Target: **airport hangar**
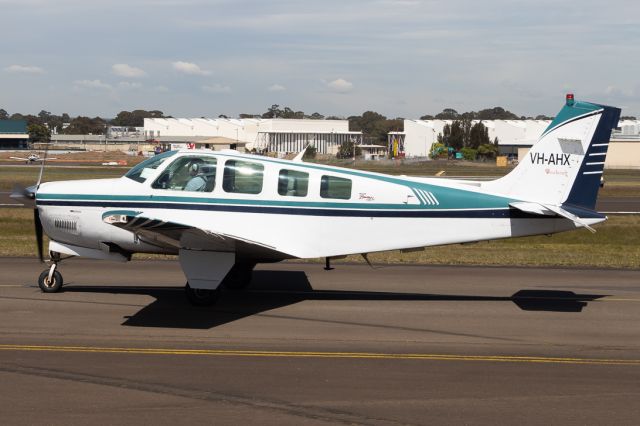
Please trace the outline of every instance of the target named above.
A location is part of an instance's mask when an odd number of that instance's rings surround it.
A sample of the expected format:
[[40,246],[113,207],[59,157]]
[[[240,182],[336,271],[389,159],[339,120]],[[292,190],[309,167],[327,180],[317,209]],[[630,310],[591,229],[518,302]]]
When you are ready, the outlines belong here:
[[[550,120],[473,120],[473,124],[480,121],[487,127],[489,137],[492,141],[498,137],[499,154],[517,159],[524,156],[551,122]],[[407,157],[427,157],[431,149],[432,144],[437,142],[438,135],[443,133],[443,129],[446,124],[451,124],[454,120],[404,120],[404,132],[390,132],[388,136],[388,144],[390,152],[393,152],[394,144],[398,145],[400,153]],[[617,129],[613,131],[606,161],[605,168],[640,168],[640,120],[621,120]]]
[[[131,134],[111,136],[97,135],[52,135],[52,140],[55,144],[94,150],[124,150],[149,151],[159,144],[168,150],[191,146],[201,148],[221,149],[230,148],[243,150],[275,153],[280,156],[301,151],[308,145],[314,145],[320,154],[335,154],[339,146],[346,141],[353,141],[364,149],[362,132],[349,131],[349,120],[273,119],[249,118],[245,119],[213,118],[149,118],[144,120],[144,128],[139,128],[135,135]],[[487,128],[490,140],[499,139],[499,154],[521,159],[549,125],[550,120],[481,120]],[[404,131],[388,133],[388,152],[393,152],[394,143],[399,146],[399,152],[407,158],[425,158],[446,124],[450,124],[453,120],[404,120]],[[621,120],[618,129],[613,132],[605,168],[640,168],[640,120]],[[366,158],[381,158],[386,156],[377,151]],[[20,137],[26,142],[29,136],[25,131]]]
[[223,149],[227,148],[274,152],[280,155],[302,151],[307,145],[315,146],[319,154],[335,154],[338,148],[343,142],[350,141],[360,145],[362,141],[362,132],[349,131],[349,120],[276,119],[247,118],[239,119],[219,118],[215,119],[201,118],[144,118],[144,136],[146,140],[154,140],[164,145],[168,145],[172,148],[178,148],[188,143],[200,148]]
[[28,147],[29,138],[29,134],[27,130],[27,124],[26,120],[0,120],[0,149],[20,149]]

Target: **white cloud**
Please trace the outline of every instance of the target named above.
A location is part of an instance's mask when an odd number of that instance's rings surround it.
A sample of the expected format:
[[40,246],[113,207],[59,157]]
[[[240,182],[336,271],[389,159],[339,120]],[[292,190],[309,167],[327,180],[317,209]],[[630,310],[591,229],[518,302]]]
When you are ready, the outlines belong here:
[[13,73],[30,74],[40,74],[44,73],[44,69],[41,68],[36,66],[30,66],[16,65],[14,64],[4,68],[5,71]]
[[278,92],[285,91],[286,89],[285,87],[279,84],[273,84],[267,88],[267,91],[272,92]]
[[138,89],[142,87],[143,86],[139,83],[135,82],[128,82],[124,81],[126,82],[120,82],[118,85],[118,87],[122,89],[129,90]]
[[73,82],[76,88],[98,89],[103,90],[111,90],[112,86],[106,83],[103,83],[101,80],[98,79],[94,80],[77,80]]
[[231,92],[231,88],[227,86],[223,86],[219,84],[215,84],[211,86],[210,85],[202,86],[202,90],[209,93],[219,94],[224,93],[229,93]]
[[173,68],[178,71],[186,74],[193,75],[202,75],[206,76],[211,74],[211,71],[201,69],[197,64],[193,63],[185,62],[181,61],[177,61],[172,63]]
[[346,93],[352,90],[353,84],[345,79],[339,78],[330,82],[326,83],[326,87],[330,90],[337,93]]
[[134,67],[127,64],[113,64],[112,69],[113,73],[121,77],[130,78],[136,78],[143,77],[147,74],[145,71],[139,68]]
[[153,89],[153,91],[160,93],[165,93],[169,91],[169,88],[165,86],[159,85],[160,86],[155,86]]

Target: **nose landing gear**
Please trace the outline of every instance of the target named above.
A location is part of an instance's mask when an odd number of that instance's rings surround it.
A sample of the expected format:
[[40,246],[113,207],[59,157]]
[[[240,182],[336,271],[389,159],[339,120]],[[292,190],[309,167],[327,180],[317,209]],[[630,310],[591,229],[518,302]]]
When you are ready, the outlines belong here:
[[58,263],[60,263],[62,259],[59,252],[50,252],[51,260],[52,263],[50,267],[44,270],[40,275],[38,279],[38,285],[42,292],[47,293],[55,293],[60,291],[63,285],[63,279],[61,273],[57,269]]

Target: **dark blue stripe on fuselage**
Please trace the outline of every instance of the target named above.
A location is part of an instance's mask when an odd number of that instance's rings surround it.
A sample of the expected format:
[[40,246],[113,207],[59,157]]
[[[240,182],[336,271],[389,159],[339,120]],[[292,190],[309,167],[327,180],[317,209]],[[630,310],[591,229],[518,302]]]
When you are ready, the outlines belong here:
[[41,206],[97,207],[165,209],[250,213],[335,217],[371,217],[394,218],[491,218],[497,219],[510,218],[555,218],[552,216],[543,216],[531,214],[515,209],[461,210],[380,210],[344,209],[307,208],[235,205],[167,203],[96,201],[72,201],[42,200],[36,203]]

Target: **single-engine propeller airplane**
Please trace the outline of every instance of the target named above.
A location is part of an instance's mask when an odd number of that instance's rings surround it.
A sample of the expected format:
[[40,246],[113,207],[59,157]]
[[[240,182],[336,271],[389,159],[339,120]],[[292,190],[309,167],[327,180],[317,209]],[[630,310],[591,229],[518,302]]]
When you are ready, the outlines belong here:
[[21,196],[35,200],[34,219],[40,259],[43,260],[43,229],[49,237],[50,266],[41,273],[37,283],[43,292],[59,292],[64,282],[59,270],[60,261],[72,256],[127,261],[134,252],[176,254],[187,280],[186,293],[193,305],[210,305],[216,301],[220,287],[241,288],[249,284],[255,264],[294,258],[331,258],[351,254],[364,254],[380,251],[418,249],[431,246],[561,232],[581,228],[593,230],[591,226],[607,218],[594,210],[612,129],[617,126],[621,109],[592,103],[576,101],[568,94],[565,105],[529,152],[508,175],[492,181],[453,180],[441,178],[395,176],[302,162],[300,154],[294,161],[244,154],[234,151],[170,151],[145,160],[117,179],[47,182],[22,191]]
[[[37,153],[30,153],[26,158],[24,157],[16,157],[14,156],[8,157],[13,160],[25,161],[26,164],[30,164],[38,162],[43,162],[44,158],[39,156]],[[45,160],[49,161],[52,160],[56,160],[56,158],[48,158]]]

